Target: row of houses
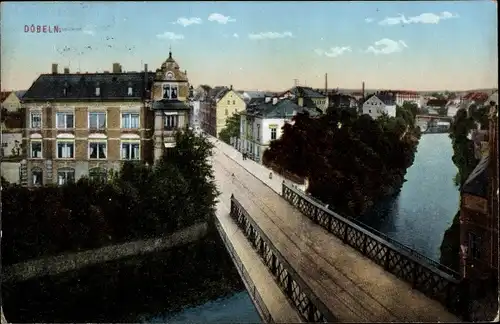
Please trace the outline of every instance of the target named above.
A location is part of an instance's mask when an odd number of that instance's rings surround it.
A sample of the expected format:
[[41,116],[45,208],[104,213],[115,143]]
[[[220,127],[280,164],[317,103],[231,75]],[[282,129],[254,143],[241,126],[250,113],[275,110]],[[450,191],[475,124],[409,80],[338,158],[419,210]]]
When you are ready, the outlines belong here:
[[[188,127],[191,108],[188,101],[192,93],[186,71],[182,71],[170,52],[168,57],[156,71],[149,71],[146,63],[142,72],[122,72],[120,64],[114,63],[112,72],[96,73],[72,73],[66,68],[63,73],[59,73],[57,64],[53,64],[51,73],[40,75],[22,97],[21,106],[17,111],[3,111],[2,124],[2,146],[13,145],[11,139],[6,140],[4,135],[9,131],[16,136],[20,149],[2,152],[2,174],[8,181],[19,182],[25,185],[62,184],[87,176],[99,178],[106,177],[110,170],[118,170],[124,161],[140,161],[151,163],[160,158],[164,152],[175,145],[174,133],[177,129]],[[18,167],[7,168],[8,161],[18,162]],[[20,127],[12,127],[12,119],[20,121]]]

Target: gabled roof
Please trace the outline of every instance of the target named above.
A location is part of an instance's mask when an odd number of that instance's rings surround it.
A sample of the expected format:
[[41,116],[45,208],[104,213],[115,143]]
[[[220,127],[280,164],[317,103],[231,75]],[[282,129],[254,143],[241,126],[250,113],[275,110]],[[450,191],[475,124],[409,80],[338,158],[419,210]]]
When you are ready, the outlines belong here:
[[488,177],[489,155],[483,157],[475,168],[469,176],[464,184],[461,189],[462,193],[470,194],[476,196],[486,198],[488,193]]
[[289,92],[293,95],[297,97],[314,98],[325,98],[325,95],[313,90],[311,87],[307,87],[297,86],[289,90],[283,92],[281,95],[286,93]]
[[218,100],[224,95],[226,90],[228,90],[228,87],[224,86],[217,86],[213,88],[208,92],[208,97],[209,99],[217,101]]
[[206,85],[200,85],[199,87],[203,89],[204,91],[208,93],[212,88],[210,86]]
[[17,90],[19,91],[15,91],[16,95],[19,99],[22,99],[24,95],[27,91],[28,90]]
[[242,93],[252,99],[255,98],[262,98],[266,97],[266,92],[262,91],[244,91],[244,93]]
[[329,107],[344,108],[350,108],[351,104],[351,101],[356,101],[354,102],[358,103],[358,100],[354,97],[350,95],[342,94],[332,94],[328,96],[328,99]]
[[382,101],[385,105],[390,106],[395,105],[395,101],[394,96],[393,96],[389,94],[382,94],[378,93],[380,94],[372,94],[366,97],[364,101],[363,100],[363,104],[370,99],[370,98],[375,97]]
[[[145,84],[145,72],[129,72],[127,73],[101,73],[69,74],[41,74],[26,92],[23,97],[23,102],[30,102],[56,100],[61,101],[92,101],[115,100],[139,100],[145,97],[145,90],[150,88],[155,73],[147,72],[147,80],[148,84]],[[96,89],[98,86],[100,90],[100,95],[96,97]],[[128,88],[132,87],[132,95],[128,96]]]
[[299,105],[292,100],[288,99],[283,99],[274,104],[271,101],[267,103],[263,102],[256,103],[248,106],[244,114],[264,118],[291,118],[296,111],[297,113],[308,112],[312,116],[317,116],[321,114],[314,109],[299,106]]
[[2,103],[12,92],[13,91],[11,91],[2,91],[0,95],[0,99]]

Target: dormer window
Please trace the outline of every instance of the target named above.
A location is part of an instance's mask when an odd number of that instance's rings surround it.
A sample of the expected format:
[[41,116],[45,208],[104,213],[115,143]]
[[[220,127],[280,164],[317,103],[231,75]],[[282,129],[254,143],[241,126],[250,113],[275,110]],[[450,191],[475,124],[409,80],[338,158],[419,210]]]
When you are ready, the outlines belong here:
[[64,85],[63,92],[63,96],[67,96],[68,92],[68,87],[69,87],[67,82],[65,82]]

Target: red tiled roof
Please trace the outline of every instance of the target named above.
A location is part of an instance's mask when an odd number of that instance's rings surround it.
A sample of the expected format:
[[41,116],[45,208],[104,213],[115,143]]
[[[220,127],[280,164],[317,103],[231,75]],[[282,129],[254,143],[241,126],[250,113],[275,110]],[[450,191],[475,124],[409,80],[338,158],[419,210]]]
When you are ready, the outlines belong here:
[[12,91],[2,91],[0,96],[1,100],[2,103],[9,95],[10,95]]
[[469,93],[463,97],[463,99],[468,100],[480,101],[484,101],[488,99],[488,95],[486,93],[478,92],[471,92]]

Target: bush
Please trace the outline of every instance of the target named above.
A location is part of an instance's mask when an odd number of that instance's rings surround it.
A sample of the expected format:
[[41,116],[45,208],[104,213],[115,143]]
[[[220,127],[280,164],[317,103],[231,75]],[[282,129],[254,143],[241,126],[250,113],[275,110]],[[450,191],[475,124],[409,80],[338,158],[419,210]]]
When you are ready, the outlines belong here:
[[206,139],[196,136],[190,131],[176,133],[177,146],[153,168],[140,163],[125,163],[120,171],[112,177],[108,183],[98,183],[85,178],[76,183],[58,187],[52,186],[37,188],[28,188],[17,186],[9,186],[2,191],[3,216],[2,261],[6,264],[10,264],[28,259],[65,252],[97,248],[104,245],[165,235],[199,222],[208,220],[215,213],[215,201],[218,194],[213,178],[212,170],[208,160],[212,146]]

